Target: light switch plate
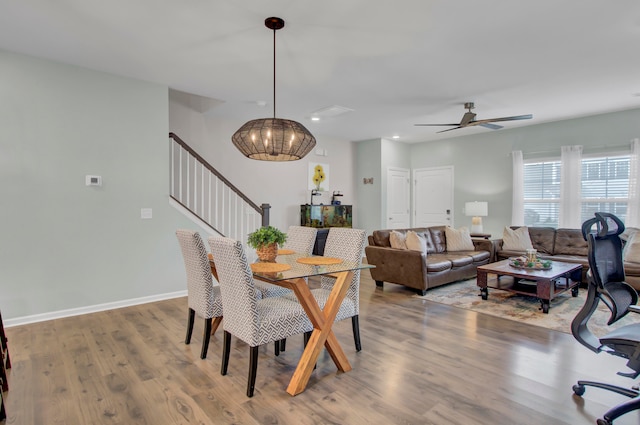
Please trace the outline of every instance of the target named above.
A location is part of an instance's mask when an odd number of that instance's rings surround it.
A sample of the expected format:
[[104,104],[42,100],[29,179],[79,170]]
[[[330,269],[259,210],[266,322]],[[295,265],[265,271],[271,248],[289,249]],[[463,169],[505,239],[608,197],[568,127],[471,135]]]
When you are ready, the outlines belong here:
[[100,176],[90,175],[86,175],[85,178],[85,182],[86,186],[102,186],[102,177]]
[[152,217],[152,208],[142,208],[141,211],[141,219],[151,219]]

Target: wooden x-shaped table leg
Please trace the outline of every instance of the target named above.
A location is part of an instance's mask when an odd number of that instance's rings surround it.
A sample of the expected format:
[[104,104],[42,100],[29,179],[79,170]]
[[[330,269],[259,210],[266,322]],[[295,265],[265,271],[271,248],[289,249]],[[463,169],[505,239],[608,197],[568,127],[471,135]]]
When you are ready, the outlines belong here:
[[353,275],[351,271],[347,271],[335,274],[336,280],[323,310],[322,311],[303,278],[291,282],[291,286],[314,326],[314,329],[287,389],[287,393],[293,396],[303,392],[307,384],[323,345],[327,349],[338,369],[343,372],[351,371],[351,366],[332,330],[332,326],[348,288]]
[[[323,346],[325,347],[339,370],[346,373],[352,369],[348,360],[332,330],[332,326],[353,277],[353,271],[344,271],[330,275],[336,279],[325,306],[322,310],[312,294],[306,281],[302,278],[289,280],[273,281],[267,281],[270,283],[292,289],[311,321],[314,327],[313,331],[287,389],[287,393],[294,396],[304,391]],[[218,278],[212,256],[210,255],[211,268],[214,278]]]

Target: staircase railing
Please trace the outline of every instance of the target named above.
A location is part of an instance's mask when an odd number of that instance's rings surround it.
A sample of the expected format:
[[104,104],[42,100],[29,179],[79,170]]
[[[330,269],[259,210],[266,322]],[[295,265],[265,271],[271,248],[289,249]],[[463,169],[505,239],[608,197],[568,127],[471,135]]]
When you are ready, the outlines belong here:
[[204,224],[219,234],[241,241],[246,244],[247,235],[260,227],[269,225],[269,204],[258,205],[252,201],[174,133],[169,133],[170,145],[170,197],[197,218]]

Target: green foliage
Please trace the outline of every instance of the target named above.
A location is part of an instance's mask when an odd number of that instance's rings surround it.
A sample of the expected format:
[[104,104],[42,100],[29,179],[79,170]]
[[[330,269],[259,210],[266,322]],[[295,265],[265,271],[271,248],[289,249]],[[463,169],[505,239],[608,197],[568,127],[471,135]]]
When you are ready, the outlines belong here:
[[263,227],[257,229],[254,233],[249,234],[247,242],[250,246],[256,249],[269,244],[275,243],[281,246],[286,241],[287,237],[286,233],[283,232],[276,228],[271,226]]

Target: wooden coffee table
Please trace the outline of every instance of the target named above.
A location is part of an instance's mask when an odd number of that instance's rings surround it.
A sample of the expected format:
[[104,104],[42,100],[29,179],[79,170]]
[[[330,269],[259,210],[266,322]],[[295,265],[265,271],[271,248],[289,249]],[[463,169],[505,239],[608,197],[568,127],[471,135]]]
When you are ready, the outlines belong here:
[[[551,300],[561,293],[570,290],[574,297],[578,296],[578,291],[582,278],[582,264],[553,261],[550,270],[522,269],[511,266],[508,259],[497,262],[477,267],[477,283],[483,300],[488,299],[488,289],[491,288],[503,290],[525,295],[535,296],[540,300],[543,313],[548,313]],[[489,274],[496,276],[492,279],[488,279]]]

